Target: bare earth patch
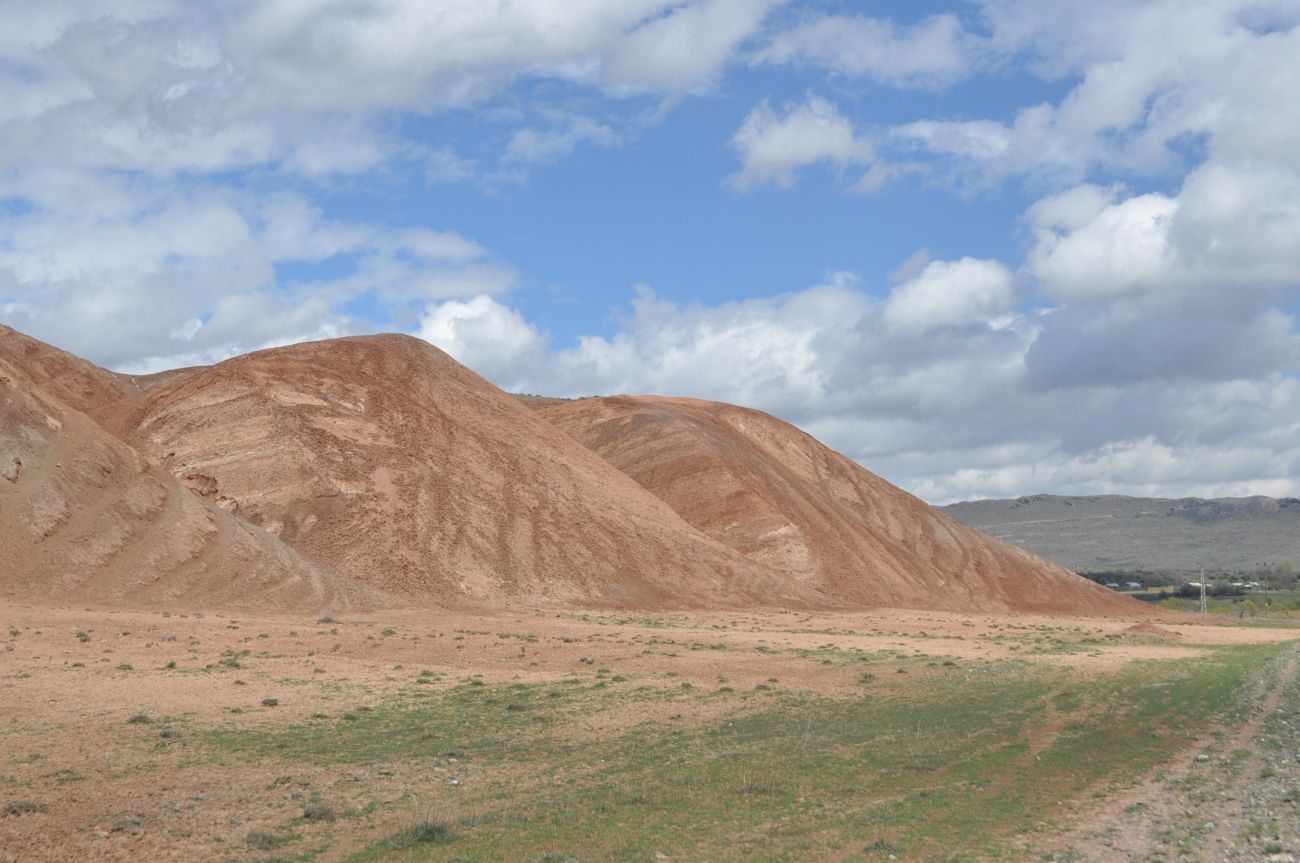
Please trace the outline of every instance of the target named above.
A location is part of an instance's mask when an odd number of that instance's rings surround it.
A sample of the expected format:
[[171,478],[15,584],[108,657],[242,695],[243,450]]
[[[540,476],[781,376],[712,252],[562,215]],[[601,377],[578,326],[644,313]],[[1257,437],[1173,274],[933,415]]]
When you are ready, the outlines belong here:
[[[1223,646],[1262,644],[1300,637],[1298,630],[1160,623],[1178,639],[1129,640],[1135,620],[890,611],[851,613],[765,612],[652,614],[567,611],[521,607],[490,614],[459,611],[393,611],[322,621],[313,616],[271,616],[58,607],[0,603],[0,860],[268,860],[266,854],[338,861],[403,827],[418,802],[446,803],[464,818],[497,805],[470,795],[490,782],[518,804],[532,792],[600,771],[602,762],[511,776],[510,760],[457,757],[458,743],[444,730],[430,730],[428,746],[398,759],[233,757],[212,742],[218,731],[230,747],[279,727],[360,727],[393,704],[472,696],[480,681],[491,702],[483,715],[501,718],[500,745],[586,746],[649,728],[671,743],[674,734],[706,730],[771,706],[852,703],[863,698],[886,705],[971,681],[1002,667],[1056,669],[1067,682],[1098,680],[1141,662],[1190,658]],[[1047,750],[1075,718],[1065,700],[1029,740],[1029,758]],[[747,804],[791,789],[767,789],[755,775]],[[925,744],[894,731],[903,747]],[[807,736],[820,733],[810,717]]]

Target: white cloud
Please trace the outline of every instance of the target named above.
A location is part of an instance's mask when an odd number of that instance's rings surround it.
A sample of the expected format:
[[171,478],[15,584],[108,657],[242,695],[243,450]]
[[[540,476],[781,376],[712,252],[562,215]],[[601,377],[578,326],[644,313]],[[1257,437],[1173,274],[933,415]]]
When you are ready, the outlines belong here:
[[[613,4],[596,0],[525,0],[506,5],[459,0],[434,4],[411,2],[306,3],[276,0],[255,5],[230,23],[230,40],[234,54],[257,58],[252,75],[258,86],[241,92],[241,103],[248,111],[283,103],[329,111],[393,107],[425,109],[472,103],[523,76],[547,77],[597,85],[646,87],[673,91],[692,87],[711,77],[728,59],[734,47],[760,24],[767,3],[732,0],[633,0]],[[713,32],[679,46],[687,26],[708,25]]]
[[[1131,197],[1103,207],[1087,222],[1060,233],[1052,222],[1039,221],[1035,225],[1036,243],[1026,262],[1026,269],[1038,279],[1046,296],[1069,302],[1112,297],[1158,289],[1166,283],[1172,255],[1168,245],[1169,226],[1178,208],[1177,201],[1159,193]],[[1030,212],[1032,217],[1047,218],[1067,204],[1059,199],[1049,199]]]
[[618,50],[606,56],[602,69],[607,82],[617,86],[673,92],[683,92],[707,86],[741,43],[757,30],[771,8],[786,0],[706,0],[680,6],[644,24],[628,35]]
[[1300,251],[1294,238],[1300,235],[1300,175],[1282,167],[1262,163],[1228,164],[1210,161],[1188,175],[1177,195],[1151,193],[1120,198],[1121,190],[1082,186],[1037,202],[1026,214],[1036,240],[1026,260],[1025,270],[1038,280],[1044,295],[1066,303],[1139,294],[1175,294],[1187,301],[1227,293],[1253,308],[1258,299],[1300,290]]
[[733,137],[732,143],[742,159],[742,169],[728,178],[727,184],[742,192],[769,182],[786,189],[794,183],[796,170],[809,165],[825,162],[840,169],[857,164],[868,164],[875,150],[869,139],[856,133],[851,122],[840,114],[834,103],[810,94],[805,102],[784,105],[784,114],[777,114],[765,100],[751,111]]
[[597,146],[608,147],[616,145],[620,139],[618,133],[608,126],[586,117],[570,117],[558,125],[542,130],[527,128],[517,130],[509,140],[501,160],[506,163],[543,163],[552,162],[569,155],[581,144],[592,144]]
[[447,145],[431,148],[420,154],[425,166],[425,178],[427,182],[434,183],[463,181],[472,178],[475,173],[475,161],[459,155],[454,148]]
[[545,336],[535,329],[516,311],[487,296],[478,296],[468,300],[432,303],[427,306],[416,335],[445,351],[457,360],[504,387],[517,387],[525,372],[539,357],[545,345]]
[[[982,0],[987,52],[1001,62],[1016,60],[1050,81],[1075,81],[1061,101],[1017,108],[1010,119],[922,119],[900,125],[895,135],[936,155],[951,158],[958,174],[986,183],[1023,173],[1055,182],[1076,183],[1101,168],[1136,176],[1175,176],[1201,147],[1213,160],[1265,159],[1300,171],[1300,124],[1276,106],[1288,103],[1300,83],[1300,30],[1292,4],[1281,0],[1218,0],[1188,5],[1177,0],[1108,0],[1084,5],[1058,0]],[[1259,19],[1271,22],[1268,27],[1251,28]]]
[[[201,188],[187,194],[166,185],[102,179],[89,182],[80,174],[76,182],[43,196],[53,206],[33,208],[0,221],[0,299],[6,323],[111,367],[154,370],[172,365],[218,359],[266,345],[372,329],[339,309],[355,299],[369,297],[396,319],[432,299],[507,292],[515,285],[516,273],[477,243],[457,233],[423,228],[398,228],[329,219],[300,196],[285,194],[257,202],[218,188]],[[321,277],[299,283],[276,272],[278,267],[295,262],[324,267]],[[77,213],[65,200],[86,193],[87,206]]]
[[775,33],[753,59],[757,63],[808,65],[819,67],[840,75],[865,78],[896,87],[939,87],[956,82],[972,73],[983,51],[982,40],[967,32],[954,14],[932,15],[910,26],[901,26],[890,20],[859,16],[820,14],[808,18],[793,28]]
[[[0,167],[50,165],[169,174],[184,171],[219,171],[273,164],[310,176],[357,173],[374,167],[403,149],[382,141],[383,113],[399,109],[430,113],[481,102],[521,79],[558,80],[609,92],[633,90],[676,95],[707,85],[760,25],[775,0],[634,0],[613,4],[597,0],[525,0],[504,5],[461,0],[430,4],[408,0],[360,0],[353,2],[273,0],[259,3],[210,6],[169,2],[55,9],[21,2],[6,13],[24,24],[0,48],[0,131],[6,142]],[[467,166],[443,145],[432,144],[432,173],[439,178],[464,176]]]
[[1013,301],[1012,272],[1003,264],[996,261],[980,260],[967,257],[954,262],[936,261],[929,263],[918,275],[894,288],[884,308],[883,317],[885,324],[896,331],[913,334],[922,334],[938,328],[967,325],[974,323],[987,325],[991,318],[1009,311]]

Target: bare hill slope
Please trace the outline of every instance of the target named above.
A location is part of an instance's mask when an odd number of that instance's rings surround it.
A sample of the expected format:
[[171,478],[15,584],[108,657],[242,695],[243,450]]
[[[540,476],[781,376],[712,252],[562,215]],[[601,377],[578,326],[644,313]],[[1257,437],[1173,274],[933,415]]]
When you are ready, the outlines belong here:
[[1089,582],[1049,562],[972,530],[874,475],[790,425],[757,411],[693,399],[619,396],[536,405],[535,409],[669,504],[690,524],[756,561],[786,574],[793,581],[855,603],[913,608],[1142,613],[1135,603]]
[[89,408],[108,408],[126,397],[128,381],[0,326],[0,549],[0,591],[10,596],[236,607],[339,608],[383,601],[377,593],[307,561],[268,534],[243,523],[189,493],[165,471],[159,470],[65,399]]
[[432,346],[409,336],[385,335],[308,343],[258,352],[182,375],[152,389],[127,424],[142,450],[195,490],[249,523],[263,527],[306,556],[354,577],[420,600],[505,599],[632,606],[707,606],[762,603],[823,604],[830,602],[695,530],[659,500],[515,400]]

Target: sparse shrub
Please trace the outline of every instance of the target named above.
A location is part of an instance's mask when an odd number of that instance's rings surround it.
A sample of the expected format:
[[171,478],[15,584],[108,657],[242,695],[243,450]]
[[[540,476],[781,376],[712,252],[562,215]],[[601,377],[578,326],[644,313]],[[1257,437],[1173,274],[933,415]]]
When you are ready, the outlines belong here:
[[3,810],[3,814],[7,816],[18,816],[26,814],[45,812],[47,809],[47,805],[43,803],[29,800],[19,800],[17,801],[10,801],[5,804]]
[[133,671],[133,666],[129,663],[122,663],[117,666],[117,670],[122,671]]
[[311,801],[304,807],[303,816],[304,820],[316,822],[333,822],[337,819],[337,815],[332,807],[321,801]]
[[175,670],[177,666],[175,660],[170,660],[163,666],[163,670]]
[[320,616],[318,620],[318,624],[333,624],[337,622],[335,617],[330,611],[325,611]]
[[261,701],[262,706],[267,707],[275,707],[279,705],[278,699],[269,697],[265,698]]
[[90,634],[83,630],[78,630],[75,635],[78,640],[83,643],[90,641]]
[[454,829],[454,820],[446,809],[441,807],[430,807],[410,824],[390,838],[390,844],[398,848],[405,848],[417,845],[448,842],[455,838]]
[[151,724],[152,720],[146,713],[138,713],[128,718],[127,724]]
[[255,849],[264,851],[272,850],[289,841],[287,837],[269,831],[255,830],[249,832],[245,839],[246,844]]
[[397,634],[396,629],[389,627],[382,630],[381,635],[385,637],[391,637]]

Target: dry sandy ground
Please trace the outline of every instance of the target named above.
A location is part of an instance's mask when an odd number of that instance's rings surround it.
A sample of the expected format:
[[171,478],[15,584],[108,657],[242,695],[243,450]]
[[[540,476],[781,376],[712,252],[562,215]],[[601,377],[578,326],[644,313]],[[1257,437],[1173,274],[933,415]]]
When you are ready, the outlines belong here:
[[[393,611],[323,623],[314,616],[256,616],[0,604],[0,805],[31,800],[44,810],[0,815],[0,863],[35,860],[229,860],[250,830],[279,823],[315,789],[344,805],[397,801],[408,793],[446,792],[450,780],[478,768],[449,759],[377,769],[306,767],[288,777],[273,765],[234,766],[201,757],[185,740],[191,729],[261,724],[271,717],[290,721],[380,704],[427,669],[438,675],[433,688],[448,688],[478,674],[488,683],[555,681],[597,665],[610,667],[642,683],[677,688],[684,682],[715,690],[722,675],[738,690],[776,679],[780,687],[832,693],[860,691],[859,671],[798,652],[830,646],[899,655],[991,659],[1014,657],[1101,673],[1139,659],[1191,655],[1198,645],[1300,639],[1300,631],[1161,622],[1161,632],[1130,631],[1151,626],[1137,620],[892,611],[861,613],[756,612],[730,613],[571,612],[521,607],[498,613]],[[336,836],[322,860],[335,860],[394,829],[382,810],[360,828],[350,818],[347,836]],[[602,735],[647,719],[641,707],[601,714],[566,730],[567,735]],[[252,651],[243,668],[228,667],[229,652]],[[708,719],[704,714],[666,717],[683,723]],[[927,670],[918,662],[907,671],[920,682]],[[139,712],[155,718],[152,724],[127,723]],[[1060,648],[1085,639],[1103,640],[1074,650]],[[180,730],[177,738],[159,737],[163,726]],[[308,825],[303,833],[333,830],[332,825]]]

